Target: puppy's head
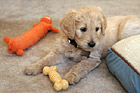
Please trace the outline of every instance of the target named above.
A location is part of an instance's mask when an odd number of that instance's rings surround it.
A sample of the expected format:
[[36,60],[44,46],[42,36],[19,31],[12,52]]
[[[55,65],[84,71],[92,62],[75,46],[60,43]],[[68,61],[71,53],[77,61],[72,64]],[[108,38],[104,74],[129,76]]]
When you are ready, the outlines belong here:
[[79,47],[85,50],[86,51],[91,51],[96,48],[99,47],[100,40],[101,38],[105,33],[106,24],[106,19],[101,10],[101,8],[93,7],[94,6],[87,7],[87,6],[76,10],[72,10],[67,13],[61,21],[60,24],[61,29],[68,37],[69,38],[73,40],[75,40]]

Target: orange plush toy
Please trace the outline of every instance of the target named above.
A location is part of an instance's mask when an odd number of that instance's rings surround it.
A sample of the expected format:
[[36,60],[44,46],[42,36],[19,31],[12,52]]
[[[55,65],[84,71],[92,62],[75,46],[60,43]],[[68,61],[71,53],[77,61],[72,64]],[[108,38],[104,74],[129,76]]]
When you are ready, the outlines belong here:
[[8,45],[8,52],[11,53],[15,53],[20,56],[21,56],[25,53],[22,51],[29,47],[33,45],[38,41],[44,36],[45,36],[46,33],[50,30],[54,32],[58,32],[60,31],[56,28],[52,26],[52,19],[49,17],[43,17],[42,19],[41,17],[40,23],[35,23],[33,24],[33,28],[32,28],[26,32],[19,36],[14,38],[10,38],[7,36],[5,36],[4,40]]

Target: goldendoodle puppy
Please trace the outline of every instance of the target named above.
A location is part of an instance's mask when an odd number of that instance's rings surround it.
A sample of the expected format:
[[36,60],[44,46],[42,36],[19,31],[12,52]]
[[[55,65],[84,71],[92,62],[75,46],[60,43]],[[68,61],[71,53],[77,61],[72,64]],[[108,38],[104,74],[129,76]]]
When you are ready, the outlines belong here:
[[133,35],[140,34],[140,19],[136,17],[132,16],[118,16],[107,18],[106,18],[102,12],[101,8],[92,6],[86,6],[76,10],[72,10],[67,13],[61,21],[60,24],[61,29],[63,33],[58,45],[52,49],[50,53],[45,56],[45,57],[34,63],[28,66],[24,69],[25,74],[31,75],[35,75],[41,72],[43,67],[47,65],[50,65],[62,62],[64,62],[66,58],[68,58],[78,63],[73,66],[65,76],[64,78],[69,81],[70,84],[73,84],[77,82],[89,72],[98,66],[101,62],[101,57],[105,57],[107,53],[107,49],[113,45],[113,44],[122,39]]

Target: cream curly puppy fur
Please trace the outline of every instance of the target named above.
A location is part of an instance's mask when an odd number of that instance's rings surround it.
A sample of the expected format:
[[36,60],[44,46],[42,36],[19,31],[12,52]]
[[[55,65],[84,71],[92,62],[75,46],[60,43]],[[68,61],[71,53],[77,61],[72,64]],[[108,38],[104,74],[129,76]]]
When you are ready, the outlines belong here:
[[[98,66],[101,62],[101,57],[105,57],[107,53],[107,49],[113,45],[113,44],[122,39],[133,35],[140,34],[140,19],[136,17],[132,16],[118,16],[107,18],[106,18],[102,12],[101,8],[97,7],[90,6],[86,6],[76,10],[72,10],[67,13],[61,21],[60,25],[61,29],[63,32],[59,45],[52,49],[52,51],[43,58],[36,62],[28,66],[24,69],[25,74],[31,75],[35,75],[41,72],[43,67],[47,65],[50,65],[62,62],[64,62],[66,58],[69,58],[74,61],[77,62],[69,71],[65,76],[64,78],[69,81],[70,84],[73,84],[77,82],[89,72]],[[70,39],[71,43],[68,42]]]

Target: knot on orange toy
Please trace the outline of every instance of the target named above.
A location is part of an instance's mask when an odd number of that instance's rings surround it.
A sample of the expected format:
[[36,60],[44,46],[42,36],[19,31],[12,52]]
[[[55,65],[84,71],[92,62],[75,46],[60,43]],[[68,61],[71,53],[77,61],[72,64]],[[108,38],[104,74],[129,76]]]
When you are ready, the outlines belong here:
[[48,24],[52,24],[52,19],[49,17],[45,17],[41,18],[40,22],[44,22]]
[[9,42],[11,38],[7,36],[5,36],[4,40],[6,43],[10,43]]

